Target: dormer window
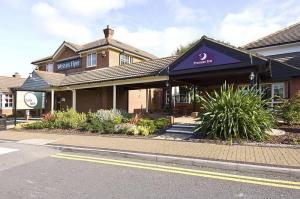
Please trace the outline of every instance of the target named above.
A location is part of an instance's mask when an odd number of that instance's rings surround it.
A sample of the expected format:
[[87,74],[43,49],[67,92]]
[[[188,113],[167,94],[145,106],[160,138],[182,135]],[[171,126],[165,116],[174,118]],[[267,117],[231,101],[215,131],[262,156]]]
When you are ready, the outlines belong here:
[[89,53],[87,56],[87,67],[96,67],[96,53]]
[[133,63],[133,57],[132,57],[128,55],[123,53],[124,54],[120,54],[120,65]]

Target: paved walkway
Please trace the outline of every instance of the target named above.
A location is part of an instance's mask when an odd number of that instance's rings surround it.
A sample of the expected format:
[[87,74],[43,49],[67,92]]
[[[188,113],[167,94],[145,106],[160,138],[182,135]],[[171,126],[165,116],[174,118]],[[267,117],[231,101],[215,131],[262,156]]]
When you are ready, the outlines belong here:
[[23,142],[27,139],[44,139],[51,140],[53,144],[70,145],[84,147],[93,147],[117,150],[123,150],[150,153],[191,157],[217,160],[259,164],[292,167],[300,168],[300,148],[263,147],[255,146],[228,145],[224,145],[205,143],[184,142],[161,140],[149,139],[127,138],[107,136],[94,136],[72,135],[64,135],[41,133],[13,131],[0,131],[0,140],[3,139],[14,140]]

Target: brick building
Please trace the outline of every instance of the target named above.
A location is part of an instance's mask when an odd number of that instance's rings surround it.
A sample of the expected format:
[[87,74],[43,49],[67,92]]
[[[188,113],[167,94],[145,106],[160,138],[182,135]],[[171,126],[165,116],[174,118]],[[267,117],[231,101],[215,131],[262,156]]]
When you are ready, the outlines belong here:
[[300,41],[300,24],[296,24],[241,47],[236,47],[204,36],[183,55],[160,58],[113,39],[113,30],[108,27],[104,30],[105,38],[83,45],[79,45],[68,42],[64,42],[52,56],[31,62],[37,66],[35,70],[22,86],[20,90],[47,91],[46,108],[45,112],[64,109],[68,107],[72,107],[81,112],[94,111],[101,109],[119,108],[131,112],[142,110],[146,111],[157,112],[167,109],[179,110],[186,113],[199,110],[199,105],[193,103],[196,95],[219,88],[224,82],[233,83],[238,87],[256,83],[271,99],[270,106],[280,103],[280,98],[288,98],[294,95],[300,88]]
[[14,100],[13,92],[12,89],[18,87],[22,86],[23,82],[24,84],[25,79],[21,77],[18,73],[15,73],[12,77],[4,76],[0,76],[0,115],[3,115],[8,116],[13,114]]

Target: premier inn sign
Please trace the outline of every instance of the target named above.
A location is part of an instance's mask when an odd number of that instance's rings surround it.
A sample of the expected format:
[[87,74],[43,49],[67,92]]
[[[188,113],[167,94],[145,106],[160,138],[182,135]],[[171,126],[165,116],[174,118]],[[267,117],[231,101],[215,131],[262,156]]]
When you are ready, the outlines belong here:
[[80,67],[80,59],[78,58],[79,59],[75,59],[61,62],[57,64],[57,70],[59,70],[59,71],[71,69],[78,68]]
[[17,102],[16,106],[17,110],[21,110],[38,109],[44,109],[45,107],[45,100],[46,96],[45,92],[40,92],[22,91],[17,91]]
[[175,70],[182,70],[200,68],[230,64],[239,63],[240,61],[234,58],[216,50],[203,45],[203,46],[196,50],[179,63],[177,65],[174,69]]

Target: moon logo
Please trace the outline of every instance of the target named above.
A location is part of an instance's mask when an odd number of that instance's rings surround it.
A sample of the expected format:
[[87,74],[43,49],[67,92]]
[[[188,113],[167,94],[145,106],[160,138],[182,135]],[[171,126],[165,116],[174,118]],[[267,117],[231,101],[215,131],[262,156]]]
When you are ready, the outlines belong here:
[[207,59],[207,53],[200,53],[199,55],[201,61],[202,59],[202,61]]

